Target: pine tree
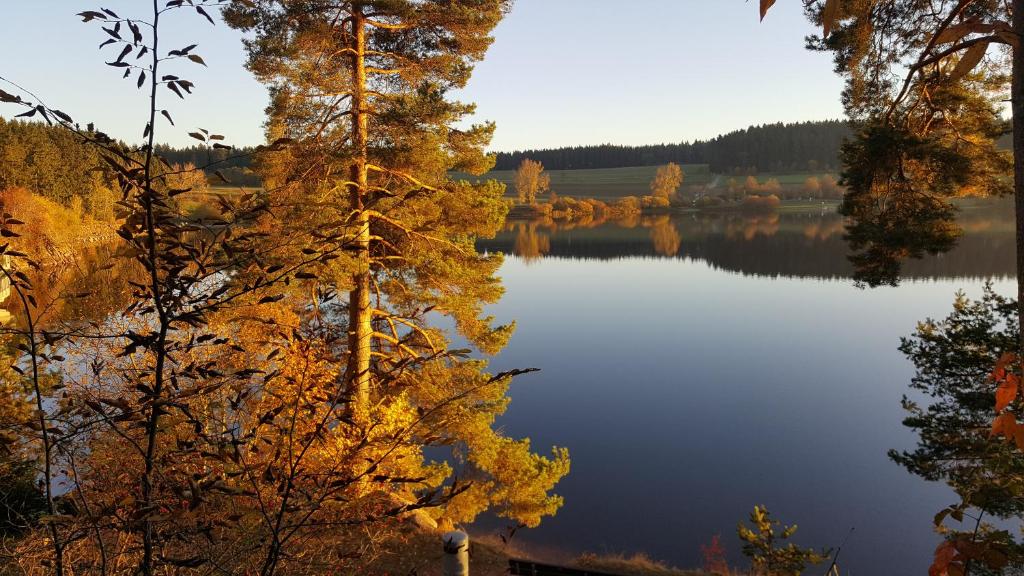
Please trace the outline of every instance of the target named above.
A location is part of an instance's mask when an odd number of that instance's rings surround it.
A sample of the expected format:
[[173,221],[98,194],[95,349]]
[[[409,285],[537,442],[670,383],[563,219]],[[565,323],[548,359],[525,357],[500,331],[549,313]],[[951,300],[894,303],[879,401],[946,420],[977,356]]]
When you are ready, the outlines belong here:
[[[547,492],[569,468],[565,450],[556,450],[550,460],[529,453],[529,442],[509,440],[493,430],[494,417],[506,407],[509,375],[488,376],[484,362],[448,348],[448,334],[428,323],[428,313],[449,315],[462,338],[487,355],[505,345],[514,326],[492,326],[492,319],[482,315],[483,306],[498,299],[503,291],[495,275],[501,258],[475,252],[475,238],[495,235],[507,210],[503,186],[491,181],[477,185],[449,180],[451,170],[481,175],[494,164],[482,151],[495,128],[489,123],[458,129],[455,124],[473,111],[473,106],[449,100],[448,91],[465,86],[473,66],[491,43],[490,33],[509,5],[505,0],[476,0],[467,2],[264,0],[236,3],[225,13],[229,23],[254,35],[247,43],[250,69],[272,89],[268,135],[281,145],[258,161],[277,209],[290,211],[295,226],[332,222],[351,247],[348,254],[319,270],[319,309],[345,311],[341,314],[324,313],[319,320],[348,334],[334,349],[347,363],[338,374],[353,420],[372,427],[383,409],[416,415],[433,434],[417,437],[417,444],[453,446],[461,480],[472,480],[468,488],[453,495],[437,515],[452,521],[468,520],[490,506],[531,526],[559,508],[561,500]],[[331,299],[336,291],[348,295],[336,304]],[[422,459],[416,445],[410,452]]]

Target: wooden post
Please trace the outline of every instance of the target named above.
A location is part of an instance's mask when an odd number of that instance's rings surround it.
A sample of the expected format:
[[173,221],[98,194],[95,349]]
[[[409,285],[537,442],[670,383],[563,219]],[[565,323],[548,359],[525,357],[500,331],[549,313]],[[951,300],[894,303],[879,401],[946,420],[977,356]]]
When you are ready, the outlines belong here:
[[464,531],[452,531],[444,534],[443,537],[444,555],[443,560],[443,576],[469,576],[469,557],[468,553],[469,543],[469,537]]

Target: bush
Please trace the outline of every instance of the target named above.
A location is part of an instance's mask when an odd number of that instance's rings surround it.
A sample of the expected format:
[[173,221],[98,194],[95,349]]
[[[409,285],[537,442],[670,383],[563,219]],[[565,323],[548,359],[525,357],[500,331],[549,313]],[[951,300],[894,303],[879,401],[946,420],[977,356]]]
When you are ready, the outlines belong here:
[[744,198],[741,206],[745,209],[759,211],[771,211],[776,209],[782,203],[777,195],[773,194],[764,196],[756,195],[751,195]]
[[642,207],[646,209],[661,209],[668,208],[670,204],[670,201],[667,197],[653,196],[648,195],[643,197],[641,201]]
[[52,201],[34,194],[23,188],[8,188],[0,192],[0,203],[5,211],[24,223],[19,230],[20,237],[11,239],[11,244],[25,252],[39,256],[43,252],[52,251],[55,247],[72,243],[82,229],[82,216]]

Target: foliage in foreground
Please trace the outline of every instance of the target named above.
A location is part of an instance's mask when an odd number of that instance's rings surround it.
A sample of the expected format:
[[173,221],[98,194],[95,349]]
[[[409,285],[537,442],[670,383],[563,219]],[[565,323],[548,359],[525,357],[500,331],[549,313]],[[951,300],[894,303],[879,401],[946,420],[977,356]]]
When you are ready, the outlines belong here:
[[827,560],[830,553],[827,549],[817,553],[812,549],[802,548],[791,542],[785,542],[798,530],[796,525],[784,526],[777,520],[772,519],[768,510],[763,506],[755,506],[749,517],[750,527],[740,523],[737,529],[739,537],[744,542],[742,552],[751,559],[754,574],[769,576],[799,576],[809,564],[819,564]]
[[[504,215],[501,186],[450,182],[449,169],[485,171],[489,125],[462,131],[451,126],[472,108],[446,99],[445,90],[465,84],[474,61],[482,57],[505,4],[495,0],[449,10],[448,2],[331,2],[348,17],[329,18],[322,2],[236,2],[230,22],[254,32],[252,68],[275,88],[270,145],[260,148],[266,191],[217,196],[216,214],[184,218],[176,199],[202,184],[157,155],[156,133],[176,121],[159,103],[166,97],[185,99],[196,88],[174,65],[205,65],[196,45],[169,42],[163,22],[182,12],[212,22],[217,0],[157,3],[146,17],[122,16],[106,9],[81,12],[83,21],[102,23],[109,65],[149,94],[141,147],[115,141],[91,126],[84,130],[66,113],[0,90],[0,100],[59,127],[94,149],[121,196],[115,211],[118,239],[110,259],[82,269],[84,281],[49,287],[43,267],[13,242],[0,247],[6,260],[0,270],[14,292],[18,321],[4,332],[13,342],[3,415],[12,475],[18,462],[30,463],[40,491],[21,508],[27,521],[6,562],[25,572],[121,574],[195,573],[310,574],[357,572],[408,527],[467,522],[488,508],[530,526],[562,504],[550,489],[569,470],[567,453],[556,448],[549,459],[532,452],[529,441],[508,438],[493,423],[507,405],[510,379],[524,370],[490,374],[479,354],[449,346],[450,333],[426,322],[434,313],[447,315],[476,352],[494,353],[506,342],[512,327],[491,325],[482,308],[502,295],[495,272],[501,259],[475,253],[474,240],[499,228]],[[29,223],[0,210],[0,233],[19,242]],[[222,136],[203,129],[190,134],[212,151],[228,148]],[[322,56],[337,64],[317,80],[306,66]],[[330,103],[309,88],[347,92]],[[401,74],[385,73],[381,59],[393,59]],[[433,42],[452,33],[458,42]]]
[[[945,482],[958,494],[960,501],[940,511],[934,518],[936,528],[945,538],[938,550],[933,568],[935,574],[997,574],[1009,567],[1024,564],[1024,551],[1011,532],[1003,528],[1006,522],[1020,520],[1024,514],[1024,456],[1011,428],[1004,431],[998,418],[995,430],[992,426],[994,405],[1000,411],[1021,408],[1015,389],[1009,390],[1017,377],[1008,370],[1006,358],[1012,357],[1018,345],[1017,302],[996,294],[991,285],[986,285],[980,299],[972,300],[959,292],[949,315],[942,320],[923,320],[913,335],[902,339],[900,349],[915,365],[916,373],[910,384],[916,397],[904,396],[903,405],[908,414],[903,424],[917,432],[917,445],[913,450],[889,451],[892,460],[926,480]],[[993,436],[995,432],[1005,433],[1009,442]]]

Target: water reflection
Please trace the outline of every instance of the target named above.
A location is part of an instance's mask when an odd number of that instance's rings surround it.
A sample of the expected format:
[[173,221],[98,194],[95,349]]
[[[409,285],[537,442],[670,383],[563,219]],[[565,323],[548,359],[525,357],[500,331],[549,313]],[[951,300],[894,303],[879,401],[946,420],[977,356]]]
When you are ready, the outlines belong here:
[[[68,328],[94,323],[101,323],[120,310],[130,298],[131,281],[138,282],[143,281],[142,269],[135,260],[112,257],[116,246],[112,244],[101,244],[84,248],[75,262],[43,262],[40,268],[23,270],[31,281],[33,297],[37,304],[34,310],[37,326],[43,330],[59,325]],[[1,277],[0,285],[0,326],[10,326],[18,321],[21,315],[20,304],[6,277]]]
[[[564,223],[551,220],[511,221],[496,238],[477,242],[480,249],[517,255],[529,263],[541,258],[609,260],[633,257],[671,257],[702,261],[717,269],[755,276],[833,279],[852,279],[855,271],[848,259],[849,248],[844,238],[844,219],[832,211],[808,213],[745,214],[741,213],[702,213],[678,216],[633,217],[625,220],[592,220]],[[908,261],[903,268],[903,277],[913,279],[963,278],[967,279],[1012,277],[1015,273],[1014,230],[1001,204],[996,203],[988,207],[965,209],[959,217],[964,234],[957,247],[947,253]]]
[[[6,275],[0,275],[0,305],[7,305],[8,301],[12,294],[12,289],[10,281]],[[0,307],[0,326],[5,326],[10,322],[13,317],[9,310]],[[11,260],[9,256],[3,256],[0,260],[0,264],[6,269],[10,268]]]
[[[700,546],[720,533],[732,564],[743,564],[734,528],[754,504],[765,504],[784,520],[800,524],[799,545],[836,546],[856,527],[843,549],[842,573],[890,576],[926,573],[939,538],[931,526],[934,513],[957,499],[944,483],[925,483],[889,461],[887,451],[911,449],[918,439],[904,425],[900,401],[915,371],[897,347],[922,318],[946,316],[957,289],[979,297],[983,279],[1011,279],[1014,273],[1014,230],[1010,212],[998,204],[988,209],[965,209],[959,218],[966,234],[952,252],[908,263],[902,271],[919,282],[901,288],[855,289],[842,218],[834,213],[702,214],[563,226],[553,222],[511,223],[498,238],[480,243],[482,248],[514,254],[501,269],[507,296],[492,310],[499,321],[518,321],[517,333],[492,368],[539,367],[543,371],[515,383],[511,407],[500,423],[511,432],[529,434],[537,445],[562,444],[573,452],[573,472],[559,485],[567,503],[559,515],[536,530],[516,535],[521,545],[562,548],[567,558],[586,550],[600,553],[641,552],[683,567],[700,565]],[[997,292],[1013,294],[1013,283],[996,281]]]

